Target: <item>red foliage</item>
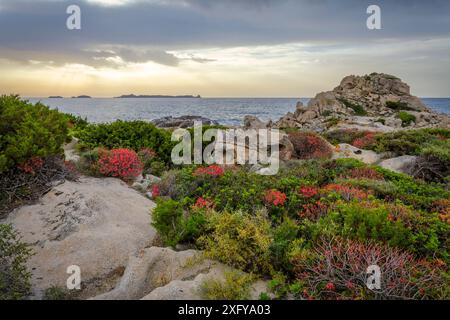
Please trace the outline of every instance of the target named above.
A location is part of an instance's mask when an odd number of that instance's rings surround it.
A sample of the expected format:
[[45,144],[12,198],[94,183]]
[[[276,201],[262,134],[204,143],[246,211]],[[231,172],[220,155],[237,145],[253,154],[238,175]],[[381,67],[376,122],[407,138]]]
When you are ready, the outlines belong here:
[[364,136],[360,138],[355,139],[352,144],[354,146],[360,149],[363,149],[369,146],[374,144],[376,141],[375,137],[375,133],[371,132],[365,132]]
[[144,163],[148,161],[149,161],[157,156],[157,153],[153,150],[149,148],[142,148],[138,153],[138,155],[140,158]]
[[160,190],[159,186],[155,184],[155,185],[152,186],[152,191],[151,189],[152,197],[152,198],[156,198],[160,196]]
[[357,188],[351,187],[345,185],[333,184],[329,184],[322,189],[326,192],[334,192],[340,195],[344,200],[349,201],[353,199],[364,200],[368,198],[368,193],[364,191]]
[[215,205],[213,201],[209,199],[206,199],[202,197],[199,197],[196,201],[194,208],[199,209],[213,209]]
[[320,201],[316,201],[318,202],[303,205],[303,210],[299,214],[300,217],[304,219],[308,219],[311,221],[316,221],[327,214],[329,209],[329,207],[325,204]]
[[296,154],[299,159],[318,159],[327,158],[331,157],[333,151],[330,145],[324,139],[317,135],[313,133],[303,132],[294,132],[289,134],[289,139],[293,145]]
[[224,175],[224,169],[218,165],[210,165],[212,166],[204,167],[200,167],[195,170],[193,174],[195,176],[204,176],[219,177]]
[[282,206],[284,205],[287,198],[285,194],[277,190],[269,190],[265,192],[264,200],[267,205]]
[[[312,248],[311,258],[306,259],[301,255],[292,259],[295,275],[305,283],[305,290],[308,294],[303,298],[310,298],[311,292],[321,299],[358,299],[365,298],[369,295],[378,299],[424,299],[437,292],[446,286],[445,281],[441,275],[443,267],[436,263],[431,263],[421,260],[416,260],[412,254],[389,246],[373,242],[361,242],[336,238],[331,240],[322,239]],[[381,274],[381,288],[372,291],[367,288],[367,268],[372,265],[380,266]]]
[[372,168],[366,168],[368,167],[364,168],[355,168],[351,170],[346,174],[346,178],[360,179],[362,178],[374,180],[384,180],[384,179],[383,175]]
[[35,171],[41,168],[44,164],[44,160],[40,157],[33,157],[31,158],[25,162],[19,165],[18,166],[19,169],[26,173],[31,174],[35,174]]
[[433,209],[434,211],[439,213],[439,216],[441,220],[450,224],[450,199],[440,199],[442,200],[435,201],[433,204]]
[[319,193],[319,189],[315,187],[311,187],[305,186],[300,188],[299,193],[306,198],[311,198],[315,196]]
[[102,152],[98,161],[99,172],[106,176],[117,177],[125,180],[129,180],[138,176],[142,173],[143,165],[135,151],[128,149],[115,149],[106,152]]

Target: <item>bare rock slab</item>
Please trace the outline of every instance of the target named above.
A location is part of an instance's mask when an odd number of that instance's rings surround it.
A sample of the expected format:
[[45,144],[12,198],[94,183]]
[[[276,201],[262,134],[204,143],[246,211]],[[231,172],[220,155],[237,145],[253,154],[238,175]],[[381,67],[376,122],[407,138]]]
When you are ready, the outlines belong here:
[[398,157],[384,160],[378,164],[380,166],[386,169],[400,173],[404,173],[408,174],[409,170],[409,169],[415,162],[417,158],[416,156],[415,156],[406,155]]
[[101,279],[127,266],[130,254],[136,253],[146,247],[151,245],[157,233],[150,225],[151,220],[150,212],[156,205],[120,180],[111,178],[102,179],[82,177],[77,183],[68,181],[56,187],[43,197],[38,204],[21,207],[10,214],[4,223],[11,223],[22,235],[24,241],[32,245],[35,255],[28,261],[28,266],[32,273],[32,289],[34,298],[41,298],[44,290],[53,286],[65,287],[68,276],[66,272],[70,265],[80,266],[82,284]]
[[360,149],[348,144],[339,144],[335,149],[333,156],[333,159],[346,158],[351,158],[359,160],[367,164],[375,164],[380,161],[382,156],[373,151]]

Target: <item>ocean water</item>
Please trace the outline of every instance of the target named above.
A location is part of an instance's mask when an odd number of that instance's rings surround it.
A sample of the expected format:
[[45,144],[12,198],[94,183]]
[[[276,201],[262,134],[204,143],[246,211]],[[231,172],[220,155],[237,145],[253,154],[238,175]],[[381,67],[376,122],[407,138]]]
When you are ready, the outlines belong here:
[[[52,108],[56,108],[63,112],[86,117],[88,121],[97,123],[110,122],[117,120],[152,120],[167,116],[198,115],[217,121],[221,124],[228,125],[240,125],[245,115],[253,115],[265,121],[272,120],[277,120],[288,112],[294,112],[298,101],[307,104],[310,98],[204,98],[200,99],[192,98],[143,98],[121,99],[106,98],[78,99],[65,98],[57,99],[49,99],[29,98],[28,100],[34,103],[40,101]],[[434,110],[444,113],[450,114],[450,98],[423,98],[424,103]]]

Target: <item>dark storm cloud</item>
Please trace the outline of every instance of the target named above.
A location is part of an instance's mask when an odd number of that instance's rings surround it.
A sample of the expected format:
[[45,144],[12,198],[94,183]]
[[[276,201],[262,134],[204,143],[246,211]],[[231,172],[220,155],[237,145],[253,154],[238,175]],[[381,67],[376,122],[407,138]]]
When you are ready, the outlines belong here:
[[[312,41],[324,44],[355,43],[377,41],[384,38],[407,39],[434,37],[448,37],[450,28],[450,1],[444,0],[425,1],[413,0],[370,1],[360,0],[174,0],[134,0],[122,5],[106,6],[90,1],[26,0],[0,0],[0,58],[4,58],[22,61],[31,60],[51,60],[55,63],[71,62],[97,66],[117,64],[113,58],[119,57],[126,62],[140,62],[151,61],[175,67],[181,60],[167,51],[211,47],[223,47],[280,44],[293,42]],[[382,7],[383,30],[373,32],[366,29],[366,7],[376,3]],[[67,16],[65,12],[68,4],[78,4],[82,11],[82,31],[68,31],[65,26]],[[193,62],[209,62],[201,57],[192,57]]]

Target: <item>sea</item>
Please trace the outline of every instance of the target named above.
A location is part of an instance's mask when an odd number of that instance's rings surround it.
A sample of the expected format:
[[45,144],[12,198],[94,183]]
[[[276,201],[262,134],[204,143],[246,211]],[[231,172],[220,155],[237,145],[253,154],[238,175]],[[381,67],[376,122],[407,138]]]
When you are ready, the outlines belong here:
[[[116,120],[142,120],[149,121],[168,116],[196,115],[215,120],[221,124],[234,126],[241,125],[245,115],[253,115],[264,121],[277,120],[289,112],[295,112],[297,101],[301,101],[306,105],[311,98],[28,98],[29,101],[35,103],[39,101],[52,108],[86,118],[89,122],[98,123],[112,122]],[[433,110],[450,115],[450,98],[422,98],[423,102]]]

